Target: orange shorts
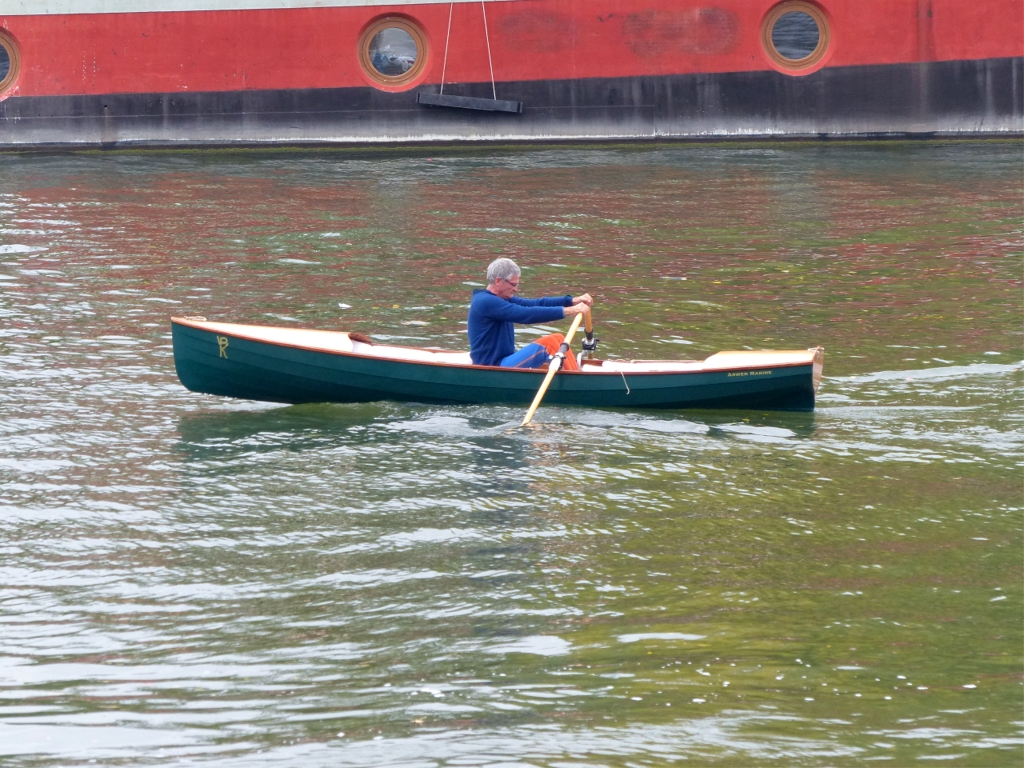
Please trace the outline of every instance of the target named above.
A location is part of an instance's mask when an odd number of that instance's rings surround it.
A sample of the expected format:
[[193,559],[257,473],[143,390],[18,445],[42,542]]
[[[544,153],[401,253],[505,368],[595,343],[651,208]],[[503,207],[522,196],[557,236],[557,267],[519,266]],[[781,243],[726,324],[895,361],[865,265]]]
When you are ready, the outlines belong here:
[[[550,356],[554,356],[565,339],[564,335],[560,333],[555,333],[536,339],[532,342],[541,346],[547,351]],[[566,354],[562,369],[569,371],[580,371],[579,366],[570,349]]]

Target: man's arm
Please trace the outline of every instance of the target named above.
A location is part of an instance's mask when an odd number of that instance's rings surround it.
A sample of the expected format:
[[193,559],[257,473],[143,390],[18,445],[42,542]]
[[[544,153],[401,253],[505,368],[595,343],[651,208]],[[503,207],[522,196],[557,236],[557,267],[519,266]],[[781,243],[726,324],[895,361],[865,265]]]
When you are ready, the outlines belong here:
[[482,314],[494,320],[526,324],[545,322],[562,319],[566,316],[563,307],[572,305],[562,302],[571,302],[572,296],[557,298],[558,303],[539,304],[546,299],[533,300],[527,299],[521,300],[514,296],[511,300],[505,300],[491,295],[481,296],[474,301],[480,303],[479,309]]
[[563,296],[557,296],[532,299],[515,296],[510,297],[508,301],[521,306],[536,307],[534,306],[556,307],[565,307],[570,306],[574,303],[574,299],[568,294]]
[[589,307],[593,305],[593,297],[588,293],[584,293],[580,295],[573,297],[569,295],[536,299],[529,299],[513,296],[509,300],[525,306],[559,306],[568,307],[577,304],[584,304]]

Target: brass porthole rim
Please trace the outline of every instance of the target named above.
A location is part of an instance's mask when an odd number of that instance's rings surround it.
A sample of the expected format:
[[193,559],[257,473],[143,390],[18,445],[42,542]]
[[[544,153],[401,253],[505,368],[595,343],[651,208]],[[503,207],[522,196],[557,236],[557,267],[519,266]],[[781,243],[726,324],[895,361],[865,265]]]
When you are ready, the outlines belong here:
[[[386,89],[402,90],[413,86],[426,67],[428,50],[426,34],[416,22],[406,17],[390,15],[377,19],[367,26],[360,37],[358,50],[359,60],[364,73],[373,83]],[[390,28],[400,28],[412,37],[417,49],[417,58],[408,71],[398,76],[388,76],[379,72],[372,64],[369,48],[374,37],[383,30]]]
[[0,44],[7,52],[10,62],[9,70],[4,78],[0,79],[0,98],[2,98],[12,89],[18,78],[20,70],[21,59],[18,45],[12,36],[4,30],[0,28]]
[[[805,0],[787,0],[772,8],[766,16],[762,26],[762,47],[772,63],[782,70],[797,73],[815,66],[819,63],[828,50],[830,41],[830,26],[824,12],[816,5]],[[784,15],[793,12],[803,12],[812,18],[818,26],[819,40],[814,50],[804,58],[795,60],[783,56],[775,47],[772,36],[776,22]]]

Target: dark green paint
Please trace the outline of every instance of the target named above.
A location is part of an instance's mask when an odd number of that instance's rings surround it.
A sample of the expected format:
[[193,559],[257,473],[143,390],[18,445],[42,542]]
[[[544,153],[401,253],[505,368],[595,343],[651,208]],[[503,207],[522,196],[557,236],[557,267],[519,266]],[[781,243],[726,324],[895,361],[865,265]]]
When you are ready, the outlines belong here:
[[[237,398],[294,404],[322,402],[353,403],[385,400],[445,404],[530,404],[546,374],[540,371],[432,365],[315,351],[231,337],[224,356],[215,333],[173,322],[172,333],[176,371],[182,383],[191,391]],[[736,376],[737,372],[643,373],[622,375],[618,372],[556,375],[544,399],[547,405],[648,409],[715,408],[759,408],[771,410],[814,410],[813,365],[798,366],[760,366],[751,370],[771,372],[755,376]]]

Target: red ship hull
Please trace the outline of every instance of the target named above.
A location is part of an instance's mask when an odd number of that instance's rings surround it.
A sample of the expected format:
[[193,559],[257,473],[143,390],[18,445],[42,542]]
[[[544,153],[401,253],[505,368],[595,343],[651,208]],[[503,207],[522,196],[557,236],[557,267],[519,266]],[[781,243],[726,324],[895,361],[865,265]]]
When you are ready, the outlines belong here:
[[[9,60],[6,82],[0,67],[0,147],[343,143],[347,144],[435,141],[624,139],[967,134],[1020,135],[1024,129],[1024,5],[1021,0],[822,0],[814,2],[783,0],[526,0],[365,6],[350,0],[321,0],[320,7],[299,7],[302,0],[172,0],[129,3],[124,0],[14,0],[4,6],[53,7],[54,13],[0,12],[0,40]],[[375,25],[404,24],[417,40],[415,73],[404,79],[379,76],[365,56],[367,33]],[[765,26],[782,11],[807,12],[818,19],[821,39],[815,54],[799,62],[780,57]],[[416,94],[439,94],[470,97],[471,109],[425,106]],[[481,101],[495,97],[522,110],[492,111]]]

